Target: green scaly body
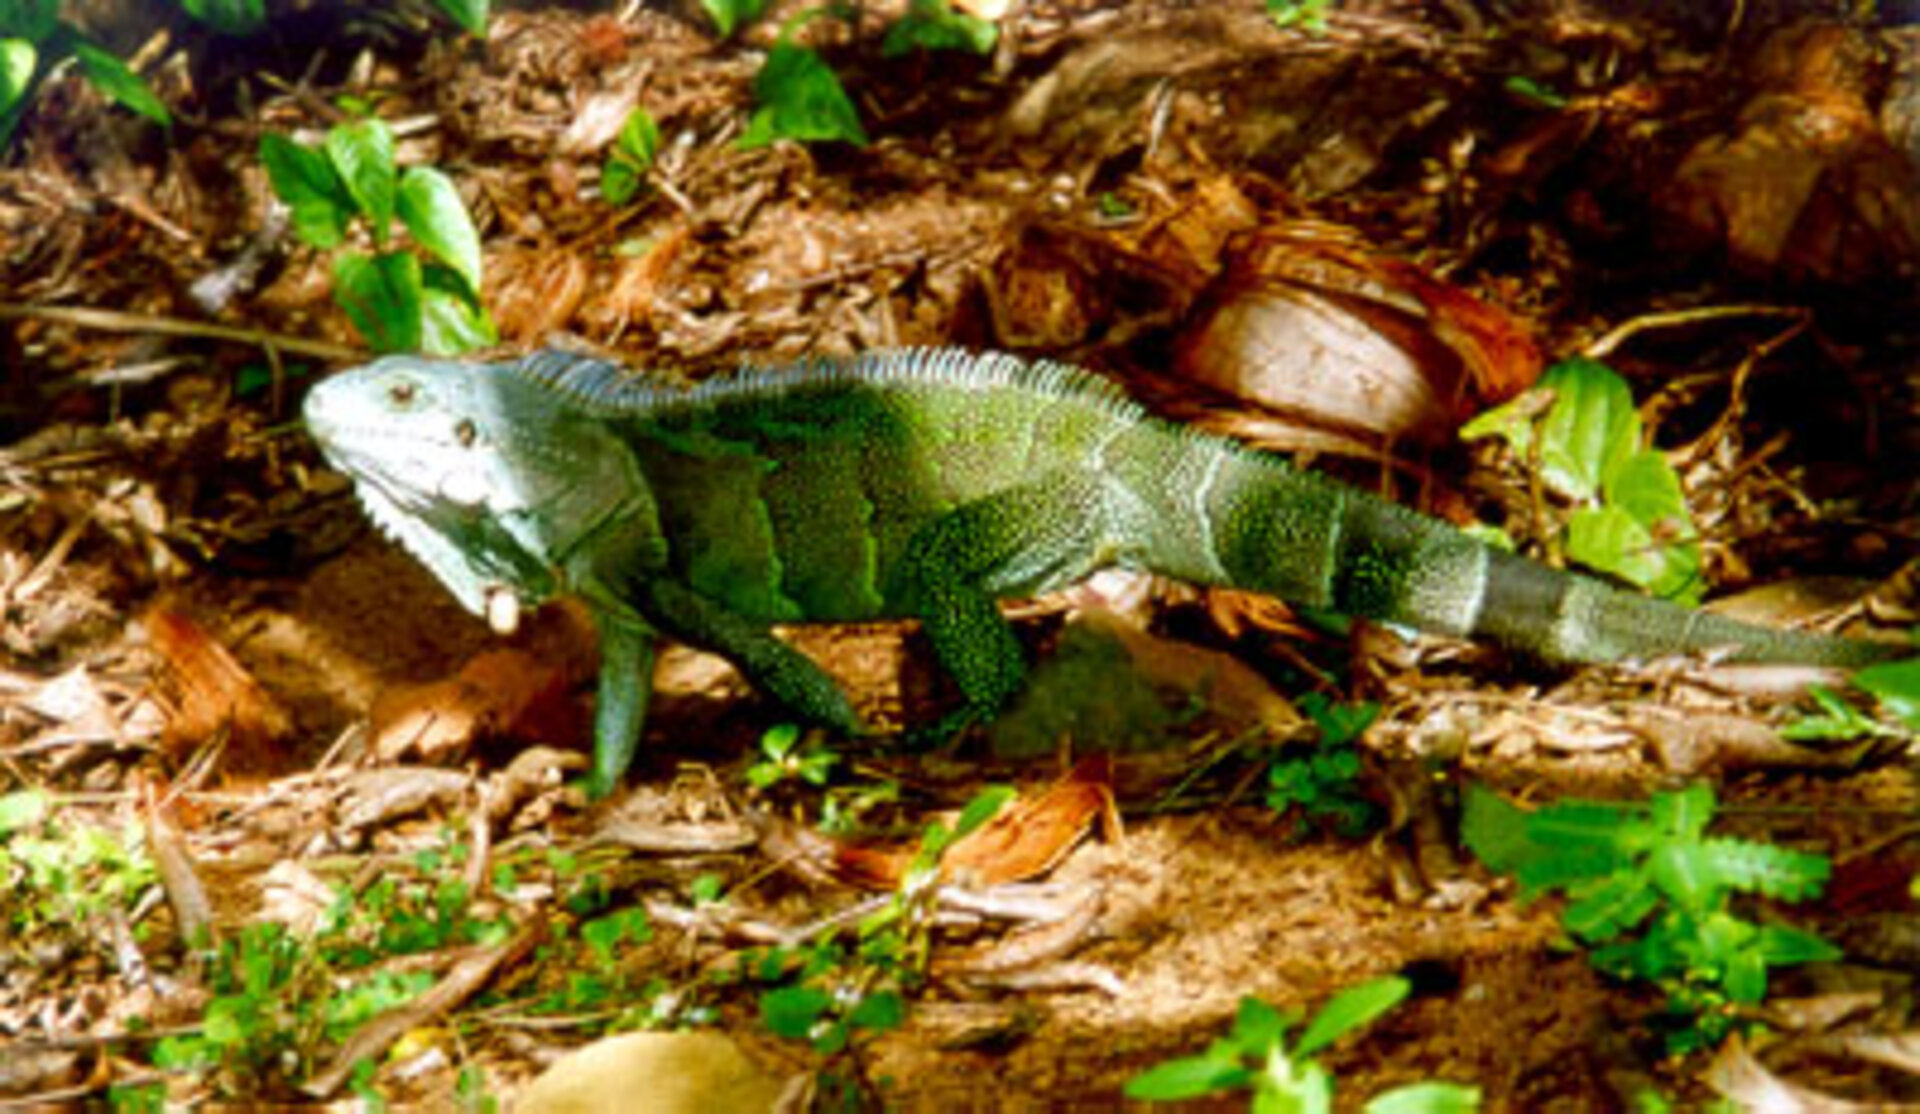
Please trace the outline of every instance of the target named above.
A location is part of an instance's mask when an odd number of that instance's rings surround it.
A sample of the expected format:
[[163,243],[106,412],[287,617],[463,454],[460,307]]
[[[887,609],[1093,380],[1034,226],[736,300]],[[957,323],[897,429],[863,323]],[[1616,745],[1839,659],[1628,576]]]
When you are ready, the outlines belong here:
[[637,381],[605,362],[553,352],[493,365],[394,356],[332,379],[310,392],[306,419],[330,460],[354,477],[370,514],[475,612],[499,618],[567,591],[586,598],[600,627],[603,657],[592,790],[608,792],[629,765],[641,727],[656,632],[720,652],[800,715],[852,733],[860,728],[845,695],[819,667],[769,634],[771,624],[918,617],[973,711],[993,711],[1021,684],[1022,656],[995,600],[1055,591],[1109,565],[1268,593],[1293,602],[1459,636],[1482,636],[1552,661],[1605,661],[1722,650],[1733,660],[1853,665],[1899,655],[1889,646],[1752,626],[1640,596],[1491,549],[1438,521],[1294,469],[1280,459],[1152,419],[1106,382],[1064,366],[939,350],[886,353],[678,389]]

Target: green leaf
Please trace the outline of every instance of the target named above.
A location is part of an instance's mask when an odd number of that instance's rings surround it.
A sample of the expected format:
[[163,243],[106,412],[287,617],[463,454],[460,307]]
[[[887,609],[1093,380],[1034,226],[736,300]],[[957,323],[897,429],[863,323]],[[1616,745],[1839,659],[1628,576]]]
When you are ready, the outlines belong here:
[[1467,1114],[1480,1108],[1481,1090],[1476,1087],[1441,1081],[1430,1081],[1395,1088],[1375,1096],[1366,1102],[1362,1109],[1367,1114]]
[[482,274],[481,248],[478,235],[455,185],[444,173],[430,167],[417,167],[408,170],[400,181],[397,198],[397,214],[415,240],[454,271],[464,282],[467,291],[477,298],[481,292]]
[[953,838],[961,838],[978,829],[996,816],[1004,806],[1018,795],[1013,787],[1005,785],[991,785],[984,788],[974,796],[962,810],[954,825]]
[[1710,824],[1717,807],[1716,796],[1710,783],[1696,780],[1677,792],[1660,792],[1653,794],[1648,807],[1649,818],[1657,829],[1671,836],[1689,839],[1698,839]]
[[1542,477],[1549,487],[1573,500],[1590,500],[1599,493],[1604,479],[1615,471],[1628,456],[1640,449],[1640,421],[1627,383],[1604,364],[1578,357],[1554,365],[1543,375],[1536,389],[1552,389],[1556,398],[1542,426]]
[[230,35],[248,35],[260,29],[266,24],[265,0],[180,0],[181,7],[191,17],[220,33]]
[[488,15],[488,0],[435,0],[435,5],[452,18],[465,31],[476,36],[484,37]]
[[1126,1097],[1146,1101],[1169,1102],[1197,1098],[1216,1091],[1246,1086],[1251,1075],[1227,1049],[1217,1046],[1204,1055],[1167,1061],[1129,1079],[1122,1090]]
[[865,996],[846,1017],[849,1026],[875,1031],[889,1031],[899,1027],[905,1018],[905,1004],[900,995],[892,991],[881,991]]
[[781,138],[805,142],[839,140],[863,147],[868,141],[856,110],[830,66],[812,49],[782,41],[770,51],[766,62],[755,82],[756,110],[739,144],[746,149],[764,147]]
[[802,985],[770,990],[761,996],[760,1007],[763,1022],[771,1032],[786,1039],[807,1039],[813,1027],[832,1006],[833,1000],[828,993],[815,987]]
[[37,63],[38,53],[33,43],[23,38],[0,39],[0,113],[8,112],[25,99],[30,88]]
[[701,6],[709,14],[722,38],[730,38],[738,28],[759,18],[764,12],[768,0],[701,0]]
[[1649,856],[1646,864],[1649,878],[1663,895],[1681,909],[1689,911],[1703,911],[1714,905],[1724,891],[1711,849],[1697,843],[1675,842],[1656,847]]
[[1711,839],[1701,845],[1712,857],[1714,870],[1722,886],[1745,892],[1754,892],[1775,900],[1795,902],[1817,897],[1830,877],[1831,865],[1826,856],[1800,852],[1772,845],[1732,839]]
[[882,57],[894,58],[916,50],[953,50],[984,54],[991,53],[997,41],[998,29],[993,22],[954,10],[945,0],[912,0],[908,11],[889,28],[882,44]]
[[0,0],[0,37],[24,39],[31,44],[42,44],[53,35],[59,24],[59,0]]
[[636,108],[629,115],[602,170],[601,192],[608,202],[615,205],[623,204],[636,193],[645,174],[653,166],[659,138],[657,125],[645,110]]
[[1659,894],[1636,872],[1622,872],[1605,877],[1568,906],[1563,915],[1563,923],[1571,935],[1585,942],[1606,942],[1639,924],[1659,906]]
[[1386,976],[1348,989],[1335,996],[1307,1023],[1294,1049],[1296,1057],[1309,1057],[1346,1034],[1365,1027],[1406,998],[1412,988],[1409,980],[1399,976]]
[[334,260],[335,299],[371,347],[382,353],[419,351],[422,346],[422,322],[423,282],[419,260],[409,253],[386,253],[373,257],[357,254],[342,254]]
[[82,38],[74,42],[74,51],[80,65],[90,82],[116,102],[159,124],[170,125],[171,120],[167,109],[142,78],[116,57]]
[[428,265],[422,270],[423,284],[421,311],[421,350],[438,356],[454,356],[498,343],[497,329],[477,297],[466,289],[465,280],[450,269],[437,265]]
[[298,143],[285,136],[270,132],[261,137],[260,155],[276,195],[291,208],[295,234],[310,246],[323,249],[335,246],[344,238],[353,203],[332,164],[323,152]]
[[36,790],[21,790],[0,796],[0,837],[36,826],[50,813],[51,806],[46,794]]
[[384,247],[395,210],[396,176],[392,132],[379,119],[365,119],[332,127],[325,139],[325,150],[348,194],[368,221],[376,247]]
[[1650,448],[1631,453],[1603,481],[1603,496],[1608,505],[1619,507],[1635,519],[1655,541],[1643,554],[1649,572],[1645,580],[1633,578],[1659,596],[1694,605],[1698,603],[1703,590],[1698,533],[1691,518],[1678,477],[1664,455]]
[[1872,695],[1910,730],[1920,731],[1920,657],[1875,665],[1860,669],[1851,677],[1853,684]]
[[1769,924],[1760,926],[1756,947],[1768,965],[1784,966],[1815,962],[1832,962],[1842,959],[1846,953],[1818,935],[1783,925]]
[[1229,1039],[1246,1057],[1264,1056],[1271,1049],[1281,1045],[1290,1022],[1289,1018],[1271,1005],[1253,996],[1245,996],[1240,1001]]
[[1640,586],[1647,586],[1664,570],[1653,539],[1647,529],[1620,507],[1609,506],[1581,508],[1570,517],[1565,549],[1569,558],[1589,568],[1618,577]]

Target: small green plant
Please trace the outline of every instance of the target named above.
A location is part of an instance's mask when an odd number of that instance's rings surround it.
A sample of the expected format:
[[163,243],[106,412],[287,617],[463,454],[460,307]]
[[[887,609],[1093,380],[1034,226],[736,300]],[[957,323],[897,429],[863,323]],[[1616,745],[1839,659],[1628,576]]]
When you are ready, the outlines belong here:
[[658,125],[644,109],[635,108],[628,116],[602,168],[601,191],[604,198],[612,205],[623,205],[637,193],[654,162],[659,140]]
[[1318,37],[1327,34],[1329,27],[1327,19],[1328,13],[1332,8],[1332,0],[1266,0],[1266,11],[1276,26],[1282,29],[1298,28],[1310,35]]
[[[1552,366],[1529,393],[1477,417],[1460,429],[1463,440],[1499,437],[1524,461],[1538,460],[1542,486],[1574,506],[1559,542],[1570,560],[1687,604],[1697,604],[1703,592],[1699,536],[1691,518],[1676,474],[1662,453],[1643,444],[1642,426],[1627,384],[1604,363],[1578,357]],[[1540,416],[1542,397],[1553,399]]]
[[1677,793],[1656,793],[1646,805],[1569,800],[1529,813],[1478,786],[1469,786],[1463,832],[1467,845],[1492,869],[1516,875],[1524,898],[1548,891],[1564,891],[1569,901],[1561,921],[1575,941],[1592,948],[1591,962],[1608,975],[1650,981],[1668,995],[1666,1013],[1657,1020],[1670,1051],[1678,1055],[1716,1045],[1746,1023],[1742,1013],[1765,998],[1771,968],[1840,958],[1841,952],[1817,936],[1779,924],[1754,924],[1733,912],[1733,895],[1752,893],[1795,903],[1819,894],[1831,870],[1827,858],[1765,844],[1704,835],[1716,809],[1712,788],[1701,782]]
[[[815,50],[796,41],[796,31],[814,18],[841,13],[834,6],[806,9],[787,19],[754,84],[755,110],[739,143],[747,149],[763,147],[782,139],[803,142],[844,142],[863,147],[869,142],[857,110],[832,68]],[[889,26],[879,47],[883,57],[894,58],[920,50],[992,53],[999,31],[994,23],[953,9],[947,0],[911,0],[907,11]],[[757,0],[702,0],[724,37],[748,18],[756,18],[765,5]]]
[[[356,895],[343,885],[309,936],[271,922],[251,924],[217,943],[207,959],[207,980],[211,995],[196,1033],[166,1037],[154,1047],[154,1065],[167,1070],[211,1075],[218,1090],[230,1096],[254,1099],[294,1093],[327,1048],[341,1044],[368,1021],[417,997],[434,983],[433,973],[380,968],[390,958],[477,943],[500,943],[512,930],[510,923],[473,917],[466,885],[445,868],[463,861],[467,848],[455,842],[444,851],[420,851],[408,870],[390,871]],[[364,1097],[374,1096],[371,1063],[357,1070],[353,1087]]]
[[90,83],[111,100],[163,126],[172,123],[167,108],[139,75],[60,16],[60,0],[0,0],[0,149],[5,149],[41,82],[60,64],[72,57]]
[[[1300,1021],[1254,997],[1243,998],[1230,1033],[1212,1042],[1201,1055],[1164,1062],[1129,1080],[1123,1089],[1128,1098],[1158,1102],[1187,1101],[1223,1091],[1244,1090],[1250,1092],[1252,1110],[1259,1114],[1330,1114],[1333,1108],[1334,1078],[1314,1057],[1346,1035],[1365,1028],[1404,999],[1411,989],[1407,979],[1389,975],[1343,991],[1330,1000],[1289,1043],[1288,1034]],[[1374,1097],[1362,1108],[1372,1114],[1438,1113],[1478,1109],[1479,1089],[1443,1082],[1429,1082],[1397,1088]]]
[[1357,838],[1378,824],[1378,808],[1364,797],[1361,782],[1362,762],[1356,741],[1380,712],[1377,704],[1336,705],[1319,693],[1308,693],[1297,702],[1302,712],[1318,726],[1319,736],[1303,754],[1301,746],[1280,747],[1268,768],[1267,807],[1283,815],[1295,809],[1309,822],[1330,825],[1342,838]]
[[736,30],[760,18],[767,5],[767,0],[701,0],[701,6],[713,20],[721,38],[731,38]]
[[781,724],[770,729],[761,737],[760,746],[764,758],[748,767],[744,776],[752,787],[763,792],[784,782],[798,780],[817,787],[824,787],[830,779],[833,768],[839,761],[839,756],[826,747],[813,742],[803,746],[801,728],[791,724]]
[[[397,174],[391,130],[379,119],[367,118],[332,127],[320,147],[309,146],[270,132],[261,139],[261,155],[276,194],[291,208],[295,233],[309,245],[325,251],[340,246],[355,218],[364,220],[375,253],[342,252],[334,258],[335,299],[371,346],[382,352],[422,351],[450,356],[495,342],[495,329],[480,301],[482,261],[478,235],[451,179],[432,167],[414,167]],[[413,252],[388,247],[396,215],[428,260]]]
[[882,41],[882,55],[889,58],[898,57],[917,50],[940,51],[962,51],[984,55],[992,52],[998,40],[998,28],[993,22],[956,10],[945,0],[911,0],[908,11],[889,27]]
[[158,881],[155,868],[143,848],[137,829],[131,827],[119,833],[57,817],[50,798],[36,789],[0,795],[0,931],[20,939],[36,933],[87,924],[111,910],[129,910],[140,894]]
[[859,1038],[896,1028],[905,1018],[907,993],[924,983],[932,945],[931,937],[942,856],[960,839],[989,821],[1014,795],[1009,787],[997,786],[981,791],[965,806],[952,828],[935,821],[924,830],[920,846],[888,903],[859,922],[849,945],[833,934],[795,948],[772,948],[743,960],[743,977],[762,983],[779,983],[760,995],[760,1015],[770,1031],[786,1039],[806,1041],[830,1062],[820,1073],[824,1088],[847,1092],[852,1084],[834,1065],[853,1054]]

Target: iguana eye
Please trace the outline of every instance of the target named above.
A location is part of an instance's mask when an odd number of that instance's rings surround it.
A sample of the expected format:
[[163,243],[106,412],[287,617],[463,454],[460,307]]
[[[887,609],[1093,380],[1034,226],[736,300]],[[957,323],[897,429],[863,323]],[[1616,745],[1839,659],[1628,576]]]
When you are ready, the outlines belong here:
[[406,406],[412,402],[416,393],[415,385],[409,381],[400,381],[391,385],[388,392],[391,401],[400,406]]
[[456,438],[462,447],[471,447],[477,439],[477,430],[473,422],[469,419],[461,419],[454,428]]

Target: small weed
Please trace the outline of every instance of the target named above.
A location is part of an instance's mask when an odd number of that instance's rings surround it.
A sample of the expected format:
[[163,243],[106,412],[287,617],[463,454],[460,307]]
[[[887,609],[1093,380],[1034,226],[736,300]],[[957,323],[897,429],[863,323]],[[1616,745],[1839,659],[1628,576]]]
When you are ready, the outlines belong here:
[[[304,243],[325,251],[341,245],[355,219],[363,220],[375,253],[342,252],[334,257],[334,298],[371,346],[381,352],[425,351],[437,355],[452,355],[496,342],[495,328],[480,301],[482,263],[479,237],[452,180],[434,167],[413,167],[397,173],[392,132],[381,120],[369,117],[334,126],[318,148],[270,132],[261,138],[260,153],[276,195],[291,208],[295,233]],[[396,216],[428,259],[388,246]]]
[[139,831],[130,826],[119,834],[57,816],[50,798],[36,790],[0,795],[0,924],[8,935],[23,939],[39,932],[90,924],[109,911],[130,909],[139,895],[157,881],[156,869],[143,849]]
[[1283,816],[1296,808],[1310,823],[1330,825],[1341,838],[1357,838],[1378,824],[1378,809],[1364,797],[1361,784],[1362,762],[1356,741],[1379,714],[1376,704],[1336,705],[1317,692],[1301,697],[1298,707],[1319,727],[1319,737],[1304,754],[1298,746],[1279,748],[1268,769],[1267,807]]
[[[1244,997],[1229,1034],[1212,1042],[1201,1055],[1163,1062],[1128,1081],[1123,1091],[1128,1098],[1158,1102],[1187,1101],[1222,1091],[1250,1091],[1253,1111],[1295,1114],[1331,1114],[1335,1080],[1314,1057],[1339,1039],[1369,1025],[1405,998],[1411,987],[1406,979],[1389,975],[1336,994],[1289,1044],[1288,1033],[1300,1021],[1255,998]],[[1374,1097],[1362,1108],[1372,1114],[1469,1111],[1479,1108],[1479,1089],[1443,1082],[1429,1082],[1398,1088]]]
[[839,756],[827,748],[816,743],[802,744],[802,731],[792,723],[773,727],[763,734],[760,743],[763,759],[750,766],[745,773],[746,780],[755,789],[763,792],[788,781],[798,780],[816,787],[824,787],[830,779],[833,767],[839,762]]
[[1324,36],[1329,30],[1328,13],[1332,8],[1332,0],[1266,0],[1266,11],[1276,26],[1282,29],[1297,28],[1314,37]]
[[1680,1054],[1714,1046],[1747,1023],[1742,1014],[1765,998],[1771,968],[1840,958],[1841,952],[1817,936],[1779,924],[1755,924],[1735,914],[1730,907],[1734,893],[1755,893],[1790,903],[1818,895],[1830,872],[1828,859],[1766,844],[1704,836],[1717,805],[1710,786],[1697,784],[1677,793],[1656,793],[1647,805],[1568,800],[1529,814],[1477,785],[1469,787],[1463,833],[1468,846],[1492,869],[1517,875],[1524,897],[1557,889],[1570,899],[1561,921],[1574,939],[1590,948],[1594,966],[1616,977],[1648,980],[1667,994],[1667,1008],[1658,1021],[1670,1053]]
[[635,108],[628,116],[602,168],[600,193],[612,205],[623,205],[637,193],[655,159],[659,141],[658,125],[644,109]]

